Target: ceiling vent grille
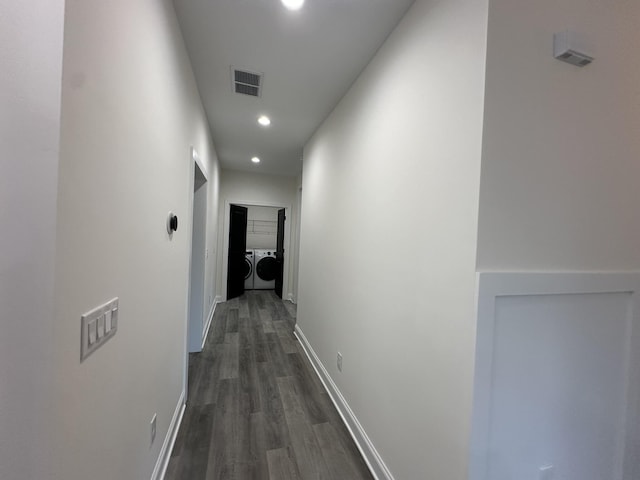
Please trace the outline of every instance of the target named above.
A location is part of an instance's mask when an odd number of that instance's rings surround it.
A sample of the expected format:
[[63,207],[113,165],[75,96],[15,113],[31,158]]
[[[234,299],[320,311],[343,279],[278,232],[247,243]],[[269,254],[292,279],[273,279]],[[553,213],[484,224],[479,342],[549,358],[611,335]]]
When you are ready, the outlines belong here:
[[263,76],[262,74],[243,70],[236,69],[232,66],[232,80],[235,93],[237,93],[257,97],[261,96],[261,92]]

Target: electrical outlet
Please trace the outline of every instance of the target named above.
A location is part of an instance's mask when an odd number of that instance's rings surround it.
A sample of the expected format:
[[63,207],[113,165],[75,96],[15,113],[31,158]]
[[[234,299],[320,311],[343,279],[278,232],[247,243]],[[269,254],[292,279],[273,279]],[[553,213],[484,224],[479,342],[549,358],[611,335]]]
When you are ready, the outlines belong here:
[[554,466],[552,465],[544,465],[546,466],[542,466],[539,468],[539,472],[538,479],[541,480],[553,480],[554,476]]
[[340,372],[342,372],[342,364],[343,358],[341,353],[339,351],[337,354],[337,367]]
[[155,440],[156,435],[157,421],[157,414],[154,413],[154,414],[150,423],[150,436],[151,440],[150,445],[152,446]]

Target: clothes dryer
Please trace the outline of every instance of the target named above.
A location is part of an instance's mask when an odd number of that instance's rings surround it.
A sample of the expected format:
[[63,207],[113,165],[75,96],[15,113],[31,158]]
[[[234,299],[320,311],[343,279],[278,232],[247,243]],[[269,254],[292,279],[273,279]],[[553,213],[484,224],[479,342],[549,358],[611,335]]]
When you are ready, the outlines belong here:
[[246,250],[245,255],[244,274],[245,282],[244,286],[245,290],[250,290],[254,289],[254,250]]
[[277,273],[277,264],[275,250],[265,249],[254,249],[254,289],[261,289],[266,290],[271,289],[275,289],[275,280]]

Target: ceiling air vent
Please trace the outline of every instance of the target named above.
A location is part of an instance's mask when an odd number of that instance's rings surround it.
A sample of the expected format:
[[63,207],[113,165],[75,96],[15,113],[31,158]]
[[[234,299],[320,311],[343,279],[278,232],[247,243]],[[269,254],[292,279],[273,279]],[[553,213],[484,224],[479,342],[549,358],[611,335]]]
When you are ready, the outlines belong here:
[[257,97],[261,95],[262,80],[263,74],[236,69],[232,67],[232,77],[234,92],[242,94]]

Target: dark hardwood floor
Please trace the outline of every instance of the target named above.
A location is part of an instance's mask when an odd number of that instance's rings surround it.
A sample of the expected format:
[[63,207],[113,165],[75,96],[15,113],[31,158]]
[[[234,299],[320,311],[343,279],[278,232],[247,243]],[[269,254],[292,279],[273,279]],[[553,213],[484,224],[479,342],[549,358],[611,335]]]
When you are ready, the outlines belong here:
[[295,322],[295,306],[289,302],[283,302],[271,291],[249,291],[241,297],[218,305],[204,351],[191,355],[189,362],[189,397],[185,414],[172,454],[165,480],[237,480],[254,479],[277,480],[299,479],[372,480],[371,475],[334,407],[293,334]]

